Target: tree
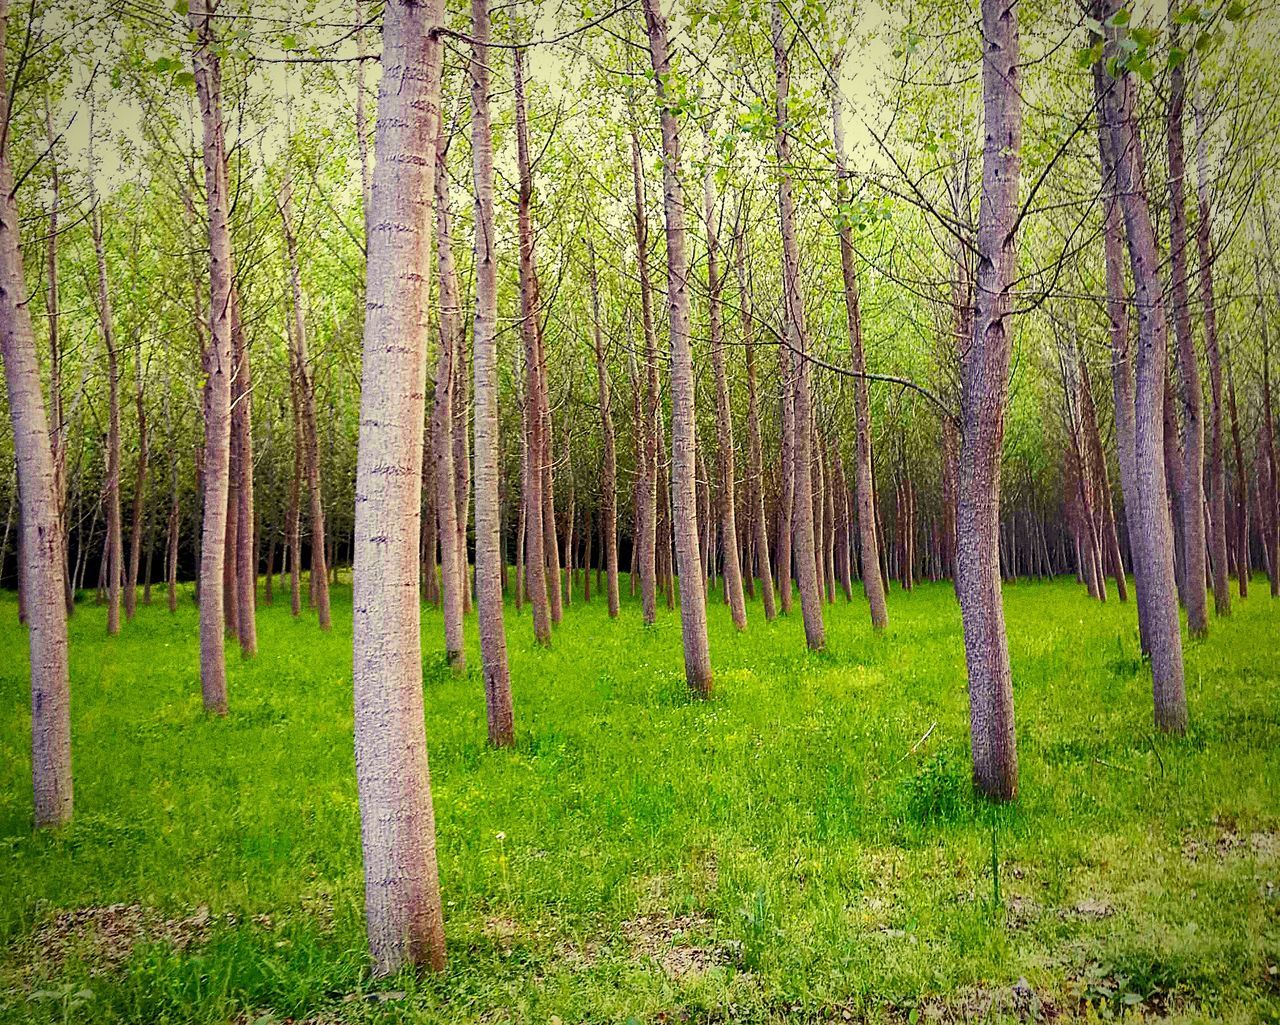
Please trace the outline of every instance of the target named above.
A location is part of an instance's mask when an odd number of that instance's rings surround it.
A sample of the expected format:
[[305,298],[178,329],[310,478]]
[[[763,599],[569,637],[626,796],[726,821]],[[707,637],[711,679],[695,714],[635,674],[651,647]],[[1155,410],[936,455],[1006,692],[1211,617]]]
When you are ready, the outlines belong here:
[[203,132],[202,152],[206,190],[210,260],[209,337],[205,352],[205,440],[203,454],[204,516],[201,547],[200,590],[201,681],[205,711],[223,716],[227,711],[227,684],[224,649],[224,582],[230,465],[230,407],[232,360],[231,319],[231,247],[221,121],[220,66],[214,29],[214,6],[206,0],[193,0],[187,11],[196,42],[193,64]]
[[20,220],[10,156],[10,82],[6,66],[5,40],[9,9],[8,0],[0,0],[0,126],[5,126],[0,134],[0,353],[3,359],[16,462],[20,507],[20,557],[25,563],[23,584],[28,622],[32,707],[32,762],[35,826],[52,827],[70,822],[73,806],[67,618],[63,581],[63,539],[56,476],[20,245]]
[[496,329],[497,313],[497,271],[494,252],[495,231],[493,145],[489,106],[489,47],[490,21],[487,0],[472,0],[472,58],[470,62],[472,127],[472,166],[475,202],[475,273],[476,309],[473,326],[475,427],[474,464],[476,540],[476,586],[480,639],[490,743],[499,748],[514,745],[513,709],[503,616],[502,562],[499,477],[499,432]]
[[1011,288],[1017,267],[1018,200],[1022,131],[1017,10],[1003,0],[981,0],[983,111],[982,197],[976,244],[978,258],[972,343],[961,359],[961,439],[958,483],[956,588],[961,608],[969,686],[972,754],[975,784],[987,797],[1009,801],[1017,797],[1018,781],[1011,671],[1002,600],[999,551],[1001,458],[1013,334]]
[[406,964],[423,964],[442,971],[446,957],[423,709],[420,619],[417,598],[428,288],[426,273],[432,242],[432,205],[440,111],[442,0],[391,0],[385,5],[381,83],[378,98],[370,214],[354,544],[354,642],[355,748],[366,886],[366,918],[374,971],[385,975]]
[[705,596],[701,574],[696,509],[696,462],[695,405],[690,324],[689,280],[683,187],[680,181],[680,142],[674,102],[666,96],[671,75],[666,22],[655,0],[642,0],[661,122],[668,275],[668,302],[671,354],[670,386],[672,407],[671,452],[672,471],[671,494],[686,679],[694,693],[705,698],[712,692],[712,672],[706,622]]
[[589,278],[592,311],[594,348],[597,374],[598,403],[600,411],[604,458],[601,485],[602,527],[607,580],[607,598],[610,618],[618,617],[620,601],[618,573],[617,534],[617,469],[616,438],[613,421],[609,377],[601,324],[600,300],[594,248],[588,241]]

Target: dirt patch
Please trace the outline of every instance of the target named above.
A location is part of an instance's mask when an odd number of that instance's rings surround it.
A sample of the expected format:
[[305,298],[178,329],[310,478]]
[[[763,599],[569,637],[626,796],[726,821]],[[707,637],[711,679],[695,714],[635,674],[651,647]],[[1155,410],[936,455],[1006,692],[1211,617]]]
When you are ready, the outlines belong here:
[[1056,1003],[1035,991],[1025,978],[1020,978],[1013,986],[1002,988],[976,987],[948,997],[928,998],[916,1008],[896,1011],[893,1020],[905,1022],[913,1020],[911,1016],[915,1012],[914,1020],[923,1023],[973,1023],[1010,1020],[1024,1022],[1054,1022],[1063,1018],[1063,1013]]
[[182,918],[167,918],[156,909],[137,904],[114,904],[108,906],[88,907],[62,912],[36,929],[31,940],[39,960],[56,967],[75,957],[82,959],[94,975],[117,971],[126,963],[139,944],[161,942],[181,952],[205,942],[216,920],[203,905],[190,915]]
[[1251,857],[1261,862],[1271,862],[1280,861],[1280,831],[1263,831],[1244,833],[1229,829],[1222,831],[1215,839],[1188,838],[1183,845],[1182,852],[1185,859],[1191,862],[1217,861],[1222,862],[1232,858]]
[[738,962],[742,955],[738,944],[732,943],[709,944],[692,942],[693,936],[710,932],[712,919],[705,914],[692,914],[673,917],[650,913],[622,922],[622,930],[635,956],[653,961],[671,978],[703,973],[712,968]]

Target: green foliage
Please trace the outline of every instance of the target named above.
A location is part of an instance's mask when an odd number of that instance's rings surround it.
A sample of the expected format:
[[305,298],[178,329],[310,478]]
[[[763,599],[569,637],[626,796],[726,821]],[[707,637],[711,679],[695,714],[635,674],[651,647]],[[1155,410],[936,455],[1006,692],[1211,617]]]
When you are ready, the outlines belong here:
[[[427,674],[426,714],[451,962],[443,977],[367,978],[357,799],[351,752],[350,589],[338,587],[332,636],[289,616],[283,596],[259,614],[260,657],[231,660],[231,716],[215,722],[200,713],[194,609],[187,587],[172,618],[159,595],[117,639],[104,636],[102,610],[84,601],[71,622],[77,814],[59,833],[31,835],[25,645],[11,594],[0,600],[0,1022],[394,1022],[720,1020],[767,1022],[928,1019],[941,1008],[959,1016],[974,986],[1007,993],[1021,975],[1056,1009],[1100,1016],[1198,1006],[1206,1017],[1252,1022],[1280,1012],[1272,975],[1280,944],[1263,840],[1280,830],[1280,752],[1273,642],[1280,612],[1261,589],[1187,653],[1193,732],[1187,740],[1150,739],[1150,676],[1138,660],[1133,605],[1090,603],[1072,582],[1008,587],[1006,601],[1017,703],[1023,793],[1016,808],[993,809],[972,798],[967,753],[968,722],[958,612],[948,583],[892,593],[889,630],[873,637],[862,601],[829,609],[829,653],[803,656],[799,614],[768,625],[754,603],[748,633],[738,635],[718,600],[709,607],[717,690],[709,703],[690,700],[681,676],[679,618],[662,610],[655,628],[642,630],[635,600],[612,622],[599,599],[572,604],[549,652],[534,648],[526,614],[507,612],[519,745],[507,753],[487,749],[475,624],[468,619],[468,675]],[[436,609],[423,610],[425,657],[434,664],[442,626]],[[60,913],[97,907],[99,927],[57,925]],[[993,910],[992,830],[997,827],[1000,898]]]

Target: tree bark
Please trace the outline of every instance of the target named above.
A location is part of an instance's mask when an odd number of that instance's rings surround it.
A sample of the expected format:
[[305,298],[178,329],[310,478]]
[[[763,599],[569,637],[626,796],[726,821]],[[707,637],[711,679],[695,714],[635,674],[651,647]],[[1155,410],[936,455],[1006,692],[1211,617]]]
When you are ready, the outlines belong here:
[[[620,606],[617,541],[617,473],[616,437],[613,419],[609,377],[601,325],[600,301],[594,249],[588,241],[589,274],[593,322],[593,333],[604,458],[601,485],[601,525],[606,573],[608,610],[611,618],[618,617]],[[585,596],[589,601],[589,583]]]
[[[1178,63],[1170,72],[1170,94],[1167,123],[1170,223],[1171,293],[1183,432],[1181,488],[1178,497],[1182,509],[1183,555],[1188,632],[1195,638],[1208,634],[1206,580],[1206,540],[1203,491],[1204,439],[1201,384],[1192,331],[1188,293],[1188,237],[1185,204],[1185,151],[1183,123],[1186,90],[1184,65]],[[1169,5],[1170,45],[1177,45],[1178,33],[1176,2]]]
[[699,567],[698,528],[696,513],[696,448],[695,381],[693,375],[684,193],[680,177],[680,142],[675,110],[667,98],[667,82],[671,73],[666,22],[656,0],[642,0],[657,99],[660,108],[663,154],[664,206],[666,224],[671,361],[670,382],[672,407],[671,474],[672,524],[675,542],[686,679],[694,694],[707,698],[712,691],[712,671],[707,633],[705,594]]
[[509,747],[515,743],[513,708],[503,614],[499,430],[496,321],[497,317],[497,272],[494,250],[495,230],[493,145],[489,105],[488,43],[490,32],[488,0],[472,0],[472,58],[470,62],[472,126],[472,166],[474,189],[475,261],[474,373],[475,433],[474,460],[476,547],[476,584],[481,656],[485,690],[489,743],[496,747]]
[[[1139,586],[1147,591],[1147,641],[1152,663],[1155,724],[1161,731],[1185,732],[1187,717],[1181,643],[1173,568],[1173,544],[1167,508],[1162,418],[1167,332],[1155,237],[1146,192],[1143,154],[1133,115],[1134,82],[1130,72],[1111,82],[1100,65],[1095,67],[1095,80],[1100,87],[1108,163],[1114,163],[1115,186],[1126,230],[1138,312],[1138,338],[1134,408],[1134,495],[1126,498],[1126,507],[1132,506],[1131,544],[1141,546]],[[1102,21],[1113,13],[1115,0],[1102,0]],[[1107,46],[1113,56],[1117,49],[1113,33]],[[1112,169],[1104,166],[1104,178],[1111,176]]]
[[436,141],[440,120],[442,0],[388,0],[384,12],[382,66],[375,134],[375,164],[372,179],[354,541],[354,645],[355,743],[366,887],[366,920],[375,973],[388,974],[409,963],[443,970],[446,959],[427,750],[424,732],[418,567],[427,319]]
[[[549,645],[551,638],[551,618],[545,542],[542,462],[544,458],[542,380],[538,334],[539,302],[534,261],[534,243],[531,208],[532,186],[523,72],[523,54],[518,48],[513,55],[518,161],[520,181],[518,202],[519,274],[521,309],[521,334],[524,347],[526,382],[526,453],[524,463],[525,545],[524,556],[525,574],[530,596],[535,639],[541,645]],[[554,582],[558,600],[559,579]]]
[[95,193],[90,199],[94,204],[92,216],[92,231],[97,269],[97,298],[98,312],[107,354],[108,396],[108,431],[106,439],[106,475],[105,492],[106,514],[106,536],[105,549],[107,609],[107,633],[114,636],[120,632],[121,593],[124,575],[121,500],[120,496],[121,450],[119,387],[120,371],[107,272],[101,210]]
[[808,649],[821,650],[825,644],[822,602],[818,577],[813,502],[810,367],[807,357],[807,334],[800,283],[799,252],[795,228],[791,177],[790,130],[788,108],[790,84],[789,67],[779,2],[771,0],[771,33],[775,70],[775,150],[779,175],[777,189],[786,317],[786,345],[789,350],[791,401],[793,499],[792,504],[792,546]]
[[656,621],[657,567],[658,479],[657,442],[661,416],[659,390],[657,344],[649,263],[647,215],[645,205],[645,190],[637,132],[631,131],[631,149],[634,195],[634,221],[643,331],[645,348],[643,413],[636,426],[642,435],[642,457],[638,471],[637,496],[638,558],[643,620],[647,627]]
[[[0,354],[3,358],[13,437],[20,508],[20,560],[25,564],[22,585],[27,614],[31,688],[32,768],[35,825],[39,828],[63,825],[71,819],[73,807],[67,621],[64,581],[63,533],[59,513],[58,480],[54,462],[20,246],[20,221],[6,130],[0,137]],[[9,0],[0,0],[0,125],[10,126],[9,86],[4,52]]]
[[991,799],[1011,800],[1017,796],[1018,780],[1011,673],[1002,602],[999,555],[1000,469],[1012,345],[1011,288],[1017,265],[1016,233],[1022,126],[1017,10],[1003,0],[981,0],[983,106],[984,110],[983,189],[977,237],[977,267],[973,342],[961,361],[962,415],[957,514],[957,591],[961,608],[969,684],[973,769],[976,786]]
[[240,316],[238,292],[233,282],[232,295],[232,334],[234,363],[232,425],[238,457],[238,478],[235,508],[228,513],[236,517],[235,575],[237,624],[242,657],[251,658],[257,653],[256,617],[257,545],[254,505],[254,467],[251,420],[252,398],[252,383],[248,346]]

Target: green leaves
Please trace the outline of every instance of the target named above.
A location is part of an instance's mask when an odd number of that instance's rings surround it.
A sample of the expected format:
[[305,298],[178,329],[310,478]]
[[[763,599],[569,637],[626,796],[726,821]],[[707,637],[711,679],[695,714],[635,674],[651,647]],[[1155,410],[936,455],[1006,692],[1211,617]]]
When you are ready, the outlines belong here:
[[1246,12],[1246,6],[1243,0],[1232,0],[1225,9],[1224,16],[1228,22],[1237,22],[1244,19]]

